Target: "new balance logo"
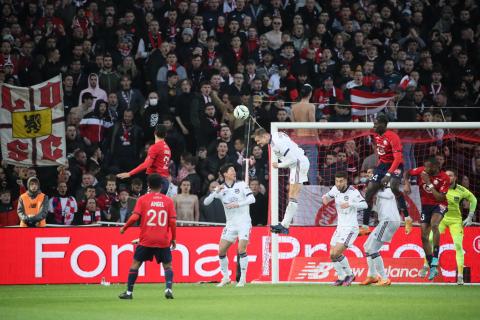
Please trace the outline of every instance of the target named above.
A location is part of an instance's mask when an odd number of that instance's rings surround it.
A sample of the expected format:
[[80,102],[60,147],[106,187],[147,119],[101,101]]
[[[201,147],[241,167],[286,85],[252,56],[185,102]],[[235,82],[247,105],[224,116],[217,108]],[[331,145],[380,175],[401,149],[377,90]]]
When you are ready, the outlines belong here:
[[315,280],[324,279],[328,277],[330,272],[333,268],[333,264],[326,262],[317,263],[313,262],[307,262],[304,268],[299,272],[295,278],[295,280],[299,281],[304,280]]

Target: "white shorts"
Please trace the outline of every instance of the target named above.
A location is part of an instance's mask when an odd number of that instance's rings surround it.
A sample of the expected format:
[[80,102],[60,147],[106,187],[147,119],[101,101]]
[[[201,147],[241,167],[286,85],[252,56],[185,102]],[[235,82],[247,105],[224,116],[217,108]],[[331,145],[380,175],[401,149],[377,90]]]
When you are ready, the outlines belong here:
[[292,184],[303,184],[303,183],[308,181],[308,173],[310,165],[308,159],[302,160],[298,159],[295,165],[293,165],[290,169],[289,183]]
[[383,243],[389,243],[392,239],[394,235],[399,228],[401,223],[400,221],[387,221],[383,220],[385,221],[380,221],[373,231],[369,236],[369,240],[371,238]]
[[338,225],[331,239],[330,244],[331,246],[335,246],[338,243],[342,243],[347,248],[351,246],[354,242],[358,236],[359,231],[359,227],[358,226],[352,227],[338,227]]
[[234,242],[238,239],[239,240],[249,240],[250,232],[252,227],[251,223],[247,223],[243,224],[227,225],[222,232],[221,239],[223,239],[230,242]]

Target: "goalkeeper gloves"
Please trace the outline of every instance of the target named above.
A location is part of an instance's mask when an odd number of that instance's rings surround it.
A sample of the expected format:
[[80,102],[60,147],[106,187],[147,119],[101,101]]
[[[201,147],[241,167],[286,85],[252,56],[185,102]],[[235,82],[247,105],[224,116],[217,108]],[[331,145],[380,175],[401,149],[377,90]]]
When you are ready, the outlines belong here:
[[463,225],[464,227],[472,225],[473,221],[472,222],[474,214],[472,211],[471,213],[469,213],[468,217],[463,221]]

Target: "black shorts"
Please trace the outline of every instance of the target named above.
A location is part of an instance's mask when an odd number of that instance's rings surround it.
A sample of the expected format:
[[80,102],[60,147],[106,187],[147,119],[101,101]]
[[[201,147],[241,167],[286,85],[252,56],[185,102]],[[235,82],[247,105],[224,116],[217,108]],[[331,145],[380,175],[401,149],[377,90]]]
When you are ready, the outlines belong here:
[[166,264],[171,262],[172,258],[171,251],[169,247],[165,248],[149,247],[138,245],[135,250],[134,257],[135,260],[143,262],[146,261],[152,261],[153,257],[155,256],[157,263],[164,263]]
[[[391,167],[391,163],[380,163],[374,170],[374,172],[373,177],[369,180],[375,182],[380,182],[382,179],[386,174],[390,168]],[[392,174],[391,176],[393,177],[401,180],[403,175],[403,164],[400,164],[397,168]]]
[[422,206],[421,219],[421,223],[431,224],[431,219],[433,214],[436,213],[440,214],[443,217],[448,210],[448,207],[443,205],[424,205]]

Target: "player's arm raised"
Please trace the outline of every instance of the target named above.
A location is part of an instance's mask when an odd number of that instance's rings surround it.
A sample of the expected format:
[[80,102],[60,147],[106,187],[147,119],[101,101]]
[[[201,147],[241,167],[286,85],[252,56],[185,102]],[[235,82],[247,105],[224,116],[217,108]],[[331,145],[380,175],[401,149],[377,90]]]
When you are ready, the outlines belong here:
[[417,176],[423,171],[424,167],[420,167],[409,170],[407,170],[404,175],[404,186],[403,190],[405,194],[410,194],[411,192],[410,176]]
[[204,200],[204,205],[207,206],[211,204],[215,198],[220,198],[220,194],[224,187],[223,185],[219,185],[221,186],[217,186],[214,191],[209,194]]
[[245,187],[244,189],[245,199],[241,200],[242,201],[230,203],[225,206],[227,209],[236,208],[249,205],[255,203],[256,200],[253,194],[253,193],[248,186],[247,187],[245,183]]

